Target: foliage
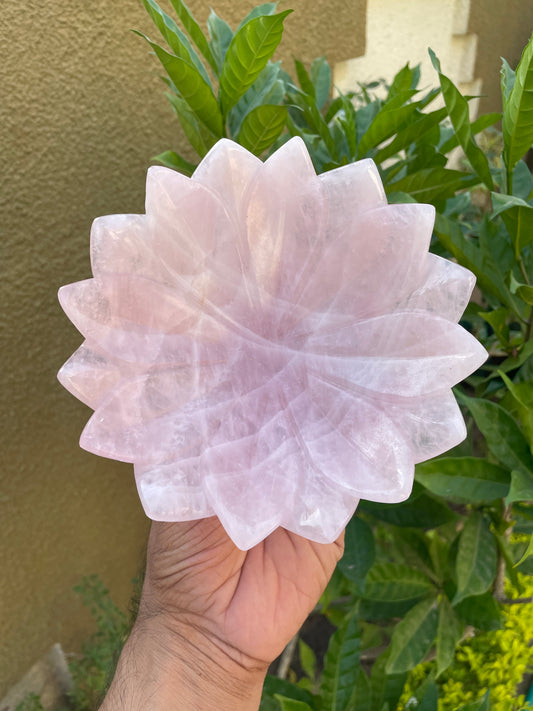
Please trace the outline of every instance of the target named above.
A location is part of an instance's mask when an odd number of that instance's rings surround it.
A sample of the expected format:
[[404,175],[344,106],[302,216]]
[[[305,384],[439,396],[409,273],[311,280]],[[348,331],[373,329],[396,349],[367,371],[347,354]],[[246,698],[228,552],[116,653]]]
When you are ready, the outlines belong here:
[[[525,702],[524,694],[517,695],[516,690],[520,685],[526,670],[533,665],[533,649],[530,643],[531,631],[533,627],[533,603],[509,605],[504,608],[502,616],[502,629],[479,633],[466,639],[458,646],[453,663],[438,680],[441,691],[439,711],[454,711],[464,702],[473,703],[490,688],[491,708],[495,711],[522,711],[533,707]],[[417,667],[410,675],[400,703],[400,708],[406,711],[417,706],[408,702],[414,691],[434,669],[435,662],[428,662]],[[533,598],[533,583],[530,577],[518,574],[519,588],[515,587],[508,580],[506,588],[509,599],[517,599],[523,594]]]
[[[70,656],[69,667],[72,678],[72,687],[68,695],[68,706],[55,711],[95,711],[99,708],[113,675],[120,652],[126,640],[131,624],[124,612],[111,600],[109,591],[96,574],[83,578],[80,584],[74,587],[74,591],[81,597],[84,606],[88,608],[96,625],[96,631],[82,646],[82,654]],[[15,711],[43,711],[39,695],[30,694],[17,707]],[[136,593],[131,601],[135,607]]]
[[[430,658],[434,659],[407,707],[423,709],[502,708],[494,671],[469,676],[451,674],[489,645],[499,650],[500,664],[517,605],[508,606],[504,590],[506,575],[520,595],[528,579],[516,572],[527,568],[533,544],[525,552],[509,541],[514,526],[530,539],[533,528],[533,178],[524,158],[533,141],[533,37],[515,73],[505,61],[502,69],[503,134],[492,128],[502,116],[490,113],[470,122],[468,101],[442,70],[438,58],[430,51],[438,82],[437,89],[420,90],[420,67],[403,66],[388,87],[380,82],[331,98],[331,71],[324,57],[315,60],[308,69],[296,59],[294,80],[272,59],[287,13],[276,14],[275,3],[262,4],[245,18],[235,33],[212,12],[205,37],[197,24],[187,27],[182,0],[172,0],[190,40],[151,0],[142,1],[173,53],[150,43],[168,74],[169,97],[192,148],[202,157],[219,137],[230,136],[258,155],[269,154],[291,135],[304,139],[318,173],[364,158],[372,158],[378,167],[390,202],[431,202],[437,210],[432,250],[463,265],[476,274],[478,288],[461,321],[487,348],[490,360],[455,392],[466,416],[469,438],[449,454],[418,466],[411,498],[397,506],[363,502],[347,530],[345,553],[318,607],[337,627],[322,667],[307,646],[300,646],[301,679],[297,684],[269,677],[261,708],[327,711],[391,711],[397,707],[408,672]],[[189,174],[196,167],[168,151],[158,159]],[[531,654],[519,661],[513,655],[513,685],[518,681]],[[459,148],[464,156],[458,170],[450,165],[452,152]],[[186,62],[187,73],[174,68]],[[462,642],[470,629],[476,636]],[[204,61],[191,49],[194,42]]]
[[22,701],[16,706],[15,711],[44,711],[42,704],[38,695],[34,693],[31,693],[26,696],[24,700]]

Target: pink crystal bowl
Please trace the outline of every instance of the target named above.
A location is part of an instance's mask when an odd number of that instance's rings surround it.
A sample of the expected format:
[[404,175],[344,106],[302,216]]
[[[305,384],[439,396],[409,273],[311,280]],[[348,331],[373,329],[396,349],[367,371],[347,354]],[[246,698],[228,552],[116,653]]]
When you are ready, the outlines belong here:
[[217,142],[190,179],[165,167],[148,170],[145,215],[114,215],[95,219],[91,234],[92,278],[60,288],[61,306],[86,340],[58,373],[61,384],[95,411],[81,435],[81,447],[102,456],[134,463],[137,485],[146,514],[155,520],[182,521],[217,515],[238,548],[249,549],[279,526],[318,542],[331,542],[340,534],[361,498],[382,502],[400,502],[410,495],[415,463],[436,456],[464,439],[466,429],[450,388],[480,366],[487,354],[480,344],[457,323],[473,290],[474,276],[463,268],[428,252],[435,209],[423,204],[388,205],[375,163],[367,159],[317,176],[303,142],[294,137],[264,162],[229,140]]

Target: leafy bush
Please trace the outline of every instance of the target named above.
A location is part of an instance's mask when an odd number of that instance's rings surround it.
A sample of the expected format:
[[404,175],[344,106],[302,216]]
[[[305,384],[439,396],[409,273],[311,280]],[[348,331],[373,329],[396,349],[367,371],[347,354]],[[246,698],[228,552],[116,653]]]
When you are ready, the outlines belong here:
[[[142,0],[169,49],[148,40],[167,73],[167,94],[188,140],[201,159],[221,136],[231,137],[259,156],[268,155],[292,135],[304,139],[318,173],[370,156],[376,161],[390,202],[420,201],[434,204],[437,212],[431,251],[455,260],[476,274],[478,288],[461,321],[488,348],[490,360],[455,391],[467,419],[468,441],[443,457],[418,465],[412,496],[397,506],[363,502],[347,529],[345,553],[318,607],[337,627],[321,670],[316,667],[311,648],[300,645],[300,661],[304,674],[299,683],[268,677],[262,704],[263,710],[381,711],[397,709],[409,672],[431,658],[431,671],[421,676],[405,707],[446,711],[468,701],[464,709],[503,708],[496,693],[492,703],[486,690],[496,681],[484,675],[466,684],[460,674],[453,683],[450,669],[458,670],[468,655],[480,655],[488,639],[507,639],[499,630],[519,608],[505,596],[506,575],[518,596],[531,584],[519,571],[528,572],[533,526],[533,177],[524,159],[533,142],[533,39],[526,48],[515,73],[504,60],[502,71],[503,114],[487,114],[470,123],[468,101],[442,71],[437,57],[430,51],[439,86],[429,91],[419,90],[420,67],[400,69],[390,86],[376,84],[331,98],[331,71],[324,57],[314,61],[309,69],[295,60],[296,81],[271,59],[281,37],[286,12],[277,14],[274,2],[256,7],[235,32],[212,11],[205,36],[181,0],[171,0],[179,22],[166,15],[153,0]],[[157,159],[190,175],[196,166],[168,150]],[[527,552],[509,542],[512,529],[528,536]],[[450,156],[458,147],[463,157],[460,171],[450,167]],[[518,666],[513,656],[514,671],[525,671],[531,655]],[[502,134],[492,127],[502,118]],[[478,139],[491,142],[484,151]],[[526,647],[530,633],[522,631]],[[518,709],[519,699],[507,706]]]

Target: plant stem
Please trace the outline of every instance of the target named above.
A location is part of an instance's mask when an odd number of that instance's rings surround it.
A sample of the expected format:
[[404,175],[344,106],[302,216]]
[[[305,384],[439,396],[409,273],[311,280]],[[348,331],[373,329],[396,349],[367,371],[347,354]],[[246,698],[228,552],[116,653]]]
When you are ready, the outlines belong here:
[[281,656],[278,668],[277,676],[281,679],[286,679],[289,671],[299,638],[297,633],[289,642],[285,648]]

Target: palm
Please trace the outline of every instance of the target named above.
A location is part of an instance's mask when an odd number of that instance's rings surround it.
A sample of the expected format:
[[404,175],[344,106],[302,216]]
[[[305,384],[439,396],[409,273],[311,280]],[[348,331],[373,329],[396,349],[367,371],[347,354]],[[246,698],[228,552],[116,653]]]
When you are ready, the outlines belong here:
[[315,604],[326,585],[342,552],[342,541],[327,545],[314,543],[280,528],[251,550],[244,552],[236,548],[216,517],[189,523],[154,523],[151,532],[147,579],[151,601],[167,613],[186,620],[221,645],[246,658],[268,663],[274,659],[297,631]]

